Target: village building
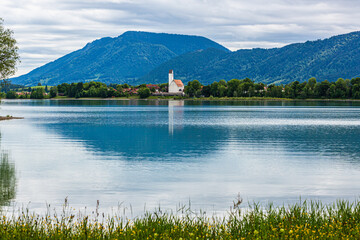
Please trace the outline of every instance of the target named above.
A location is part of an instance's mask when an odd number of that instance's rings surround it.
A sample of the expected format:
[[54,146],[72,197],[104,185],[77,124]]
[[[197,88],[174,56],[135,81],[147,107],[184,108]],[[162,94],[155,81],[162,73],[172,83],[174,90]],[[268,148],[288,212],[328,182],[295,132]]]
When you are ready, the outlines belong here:
[[173,70],[170,70],[169,73],[169,83],[168,92],[170,93],[177,94],[181,93],[181,95],[184,91],[184,85],[181,80],[174,79],[174,74]]

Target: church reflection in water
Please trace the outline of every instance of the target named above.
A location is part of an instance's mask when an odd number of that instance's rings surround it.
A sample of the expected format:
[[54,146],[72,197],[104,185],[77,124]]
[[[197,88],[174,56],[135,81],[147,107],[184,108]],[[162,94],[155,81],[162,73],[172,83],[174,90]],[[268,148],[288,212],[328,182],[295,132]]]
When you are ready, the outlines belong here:
[[178,100],[169,100],[168,105],[168,118],[169,130],[169,135],[173,135],[174,133],[174,126],[175,124],[176,128],[180,128],[182,127],[181,123],[183,119],[184,110],[183,112],[184,101]]

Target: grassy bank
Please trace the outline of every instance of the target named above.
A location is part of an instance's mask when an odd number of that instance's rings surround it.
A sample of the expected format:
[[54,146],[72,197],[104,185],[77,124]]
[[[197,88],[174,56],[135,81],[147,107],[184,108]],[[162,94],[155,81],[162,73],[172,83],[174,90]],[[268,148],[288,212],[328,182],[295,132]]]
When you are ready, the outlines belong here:
[[0,239],[7,239],[360,239],[360,202],[341,201],[328,205],[324,205],[320,202],[304,202],[284,207],[276,207],[270,206],[263,208],[256,204],[246,210],[237,207],[239,202],[235,204],[226,217],[210,217],[203,214],[196,214],[188,212],[182,214],[164,213],[159,210],[131,220],[115,216],[107,217],[96,213],[94,218],[88,217],[77,217],[64,211],[60,216],[55,215],[42,217],[24,212],[17,217],[2,217],[0,221]]

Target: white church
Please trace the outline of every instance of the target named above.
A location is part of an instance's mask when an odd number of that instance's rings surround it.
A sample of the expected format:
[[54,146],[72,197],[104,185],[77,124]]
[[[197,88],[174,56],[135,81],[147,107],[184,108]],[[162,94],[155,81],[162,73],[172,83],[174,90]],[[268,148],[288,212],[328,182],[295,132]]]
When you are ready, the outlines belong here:
[[170,70],[169,73],[169,83],[168,92],[170,93],[177,94],[181,93],[182,95],[184,90],[184,85],[182,81],[180,80],[174,79],[174,75],[173,70]]

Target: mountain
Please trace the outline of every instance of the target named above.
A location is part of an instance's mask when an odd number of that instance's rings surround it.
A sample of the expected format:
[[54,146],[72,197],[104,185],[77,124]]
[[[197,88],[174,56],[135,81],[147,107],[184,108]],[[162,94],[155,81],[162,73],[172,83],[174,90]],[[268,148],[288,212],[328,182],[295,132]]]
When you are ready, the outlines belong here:
[[310,41],[303,43],[292,44],[281,48],[263,49],[239,50],[235,52],[222,52],[214,49],[210,49],[188,53],[176,57],[162,64],[138,80],[139,83],[146,82],[158,83],[167,81],[167,69],[174,69],[175,77],[186,82],[196,79],[205,84],[222,79],[229,80],[235,78],[241,79],[248,77],[258,82],[269,83],[288,83],[297,80],[301,82],[308,80],[311,77],[315,77],[319,80],[325,80],[334,81],[340,78],[349,78],[360,76],[360,32],[355,32],[333,37],[324,40]]
[[340,78],[350,78],[360,76],[360,31],[333,37],[327,39],[287,45],[281,48],[265,49],[244,49],[233,52],[205,37],[159,33],[137,32],[129,31],[115,38],[103,38],[88,44],[83,48],[36,69],[25,75],[12,79],[13,84],[35,85],[39,82],[49,85],[54,85],[66,82],[85,82],[93,80],[109,83],[127,83],[131,84],[150,83],[162,83],[167,82],[169,69],[174,69],[175,77],[186,82],[196,79],[205,84],[222,79],[229,80],[235,78],[241,79],[247,77],[259,82],[268,83],[288,83],[296,80],[303,82],[314,76],[321,81],[327,79],[332,82]]
[[87,44],[84,48],[73,52],[34,70],[27,74],[11,79],[13,84],[21,84],[29,86],[36,85],[40,82],[44,85],[56,85],[65,82],[69,83],[74,82],[85,82],[93,80],[109,83],[132,83],[142,76],[161,64],[177,56],[202,49],[214,48],[224,52],[229,52],[228,49],[204,37],[161,33],[138,32],[130,31],[115,38],[103,38]]

